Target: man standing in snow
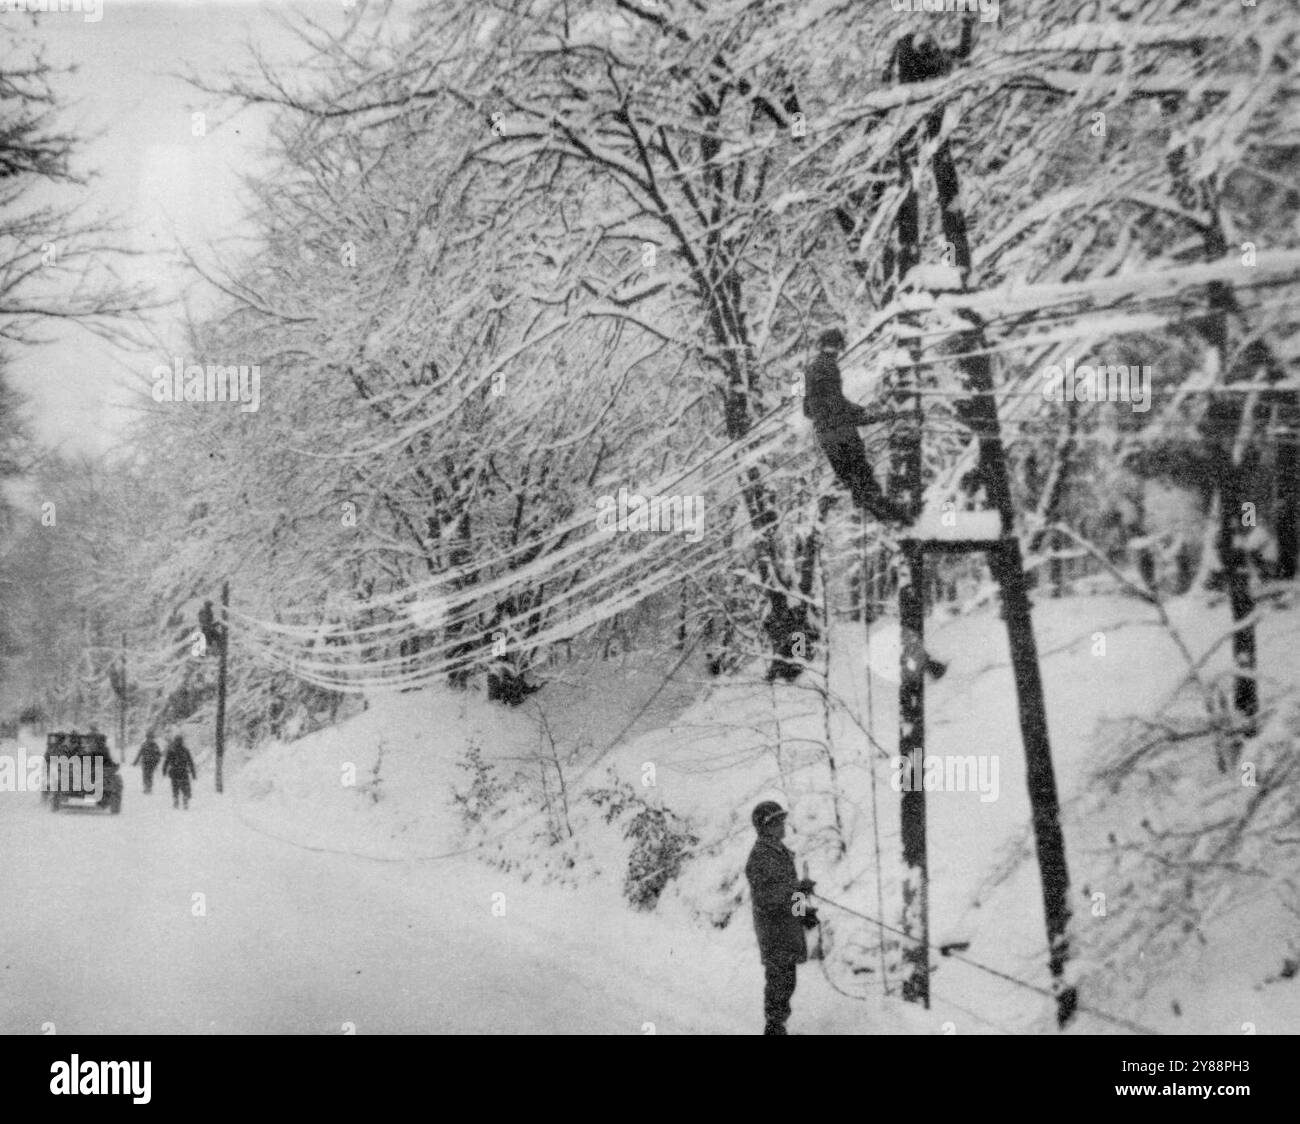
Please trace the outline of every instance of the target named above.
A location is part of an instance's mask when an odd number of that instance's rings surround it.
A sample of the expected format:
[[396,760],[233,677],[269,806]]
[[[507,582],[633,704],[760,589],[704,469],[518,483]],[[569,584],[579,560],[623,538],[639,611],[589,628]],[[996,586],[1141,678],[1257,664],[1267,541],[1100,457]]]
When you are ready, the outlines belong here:
[[154,738],[152,730],[150,730],[131,765],[141,764],[142,769],[144,793],[150,795],[152,786],[153,776],[162,756],[157,743]]
[[889,414],[876,414],[846,399],[843,394],[838,358],[847,345],[840,329],[829,329],[819,336],[819,353],[808,368],[803,407],[804,414],[812,421],[819,444],[840,481],[850,489],[855,505],[880,520],[897,523],[911,522],[908,511],[884,494],[875,478],[858,428],[886,419]]
[[171,779],[174,808],[180,807],[182,797],[187,810],[191,794],[190,777],[197,779],[197,771],[193,760],[181,737],[177,735],[172,740],[162,762],[162,775]]
[[815,925],[815,915],[803,904],[815,885],[812,881],[797,879],[794,856],[784,845],[786,812],[774,801],[764,801],[754,808],[751,819],[759,835],[746,864],[746,876],[750,886],[754,922],[761,958],[765,971],[765,1035],[783,1035],[787,1033],[785,1024],[791,1013],[790,1002],[796,985],[796,965],[808,961],[804,929]]

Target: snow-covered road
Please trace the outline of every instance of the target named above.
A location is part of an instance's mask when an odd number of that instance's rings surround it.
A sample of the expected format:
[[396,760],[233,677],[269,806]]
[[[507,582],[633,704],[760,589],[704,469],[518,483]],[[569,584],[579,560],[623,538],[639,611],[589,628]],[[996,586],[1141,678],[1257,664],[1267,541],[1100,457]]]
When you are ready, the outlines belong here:
[[733,1003],[694,993],[705,966],[694,964],[680,980],[684,957],[671,948],[591,947],[568,894],[534,889],[466,862],[394,863],[323,853],[276,840],[247,824],[230,795],[215,797],[205,776],[189,812],[172,810],[169,793],[141,794],[137,769],[130,771],[123,815],[67,810],[51,815],[32,793],[0,793],[0,1032],[115,1033],[346,1033],[423,1032],[640,1033],[649,1022],[659,1031],[751,1032],[756,964],[712,978]]

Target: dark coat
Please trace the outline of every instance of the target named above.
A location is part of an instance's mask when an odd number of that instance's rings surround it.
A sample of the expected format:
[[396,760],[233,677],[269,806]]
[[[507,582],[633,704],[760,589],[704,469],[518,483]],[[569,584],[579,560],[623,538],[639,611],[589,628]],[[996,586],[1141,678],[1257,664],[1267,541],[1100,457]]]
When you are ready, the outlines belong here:
[[197,772],[192,758],[187,748],[182,745],[175,745],[169,748],[162,762],[162,776],[180,778],[188,775],[197,778]]
[[157,767],[162,755],[157,743],[152,739],[147,739],[141,746],[131,765],[139,764],[142,760],[146,770],[151,770]]
[[844,432],[856,438],[856,427],[871,424],[874,416],[867,409],[846,399],[843,394],[841,374],[832,352],[822,351],[813,361],[807,370],[803,411],[820,433]]
[[760,837],[751,851],[746,866],[746,876],[750,885],[754,922],[761,959],[764,963],[785,964],[803,963],[808,959],[803,922],[793,913],[798,882],[793,854],[778,840]]

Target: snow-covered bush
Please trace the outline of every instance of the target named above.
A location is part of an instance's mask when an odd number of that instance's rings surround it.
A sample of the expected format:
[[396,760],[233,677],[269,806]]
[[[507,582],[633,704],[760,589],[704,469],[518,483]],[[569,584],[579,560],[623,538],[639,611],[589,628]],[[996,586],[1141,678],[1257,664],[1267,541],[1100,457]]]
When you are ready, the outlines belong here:
[[484,760],[481,747],[474,741],[470,741],[466,748],[464,758],[457,766],[470,777],[466,790],[454,790],[452,794],[453,803],[458,808],[463,828],[468,832],[480,827],[497,812],[508,787],[497,775],[494,766]]
[[700,842],[687,821],[670,810],[648,804],[629,782],[623,781],[589,794],[590,799],[604,810],[606,824],[625,819],[624,838],[632,841],[624,884],[624,895],[635,908],[653,910],[667,884],[680,873],[683,861]]

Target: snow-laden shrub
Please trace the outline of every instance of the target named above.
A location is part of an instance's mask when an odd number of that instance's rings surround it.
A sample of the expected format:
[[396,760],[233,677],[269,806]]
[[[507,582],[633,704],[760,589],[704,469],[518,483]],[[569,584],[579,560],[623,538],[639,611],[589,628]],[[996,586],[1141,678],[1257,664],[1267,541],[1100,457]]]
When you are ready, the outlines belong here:
[[684,860],[701,842],[686,820],[670,810],[648,804],[630,783],[622,780],[607,788],[590,792],[589,799],[604,810],[606,824],[624,820],[624,838],[632,841],[623,890],[625,898],[635,907],[642,910],[653,910],[667,884],[680,873]]
[[[1226,760],[1222,729],[1194,705],[1121,724],[1116,748],[1102,756],[1076,818],[1080,824],[1106,823],[1105,836],[1081,826],[1075,836],[1086,840],[1093,873],[1080,887],[1090,906],[1075,923],[1086,957],[1102,965],[1118,987],[1135,988],[1134,965],[1142,961],[1142,994],[1153,979],[1175,972],[1186,954],[1184,945],[1208,946],[1213,924],[1268,900],[1300,916],[1300,900],[1282,872],[1295,869],[1300,846],[1295,826],[1300,820],[1300,700],[1274,700],[1255,738],[1245,739]],[[1275,949],[1276,963],[1283,966],[1292,949],[1280,943]]]
[[[511,758],[508,763],[488,761],[478,743],[471,740],[457,766],[467,777],[467,783],[450,794],[460,819],[461,835],[479,861],[502,871],[517,873],[523,881],[533,880],[575,887],[600,876],[600,865],[588,839],[581,837],[574,823],[590,828],[597,814],[582,801],[571,805],[562,790],[546,779],[550,775],[560,776],[556,759],[545,755],[534,760]],[[571,824],[570,815],[580,817]]]
[[457,767],[468,774],[468,786],[463,790],[453,790],[452,799],[458,810],[463,828],[471,832],[480,827],[498,811],[503,797],[509,790],[507,785],[498,778],[494,766],[484,760],[481,747],[472,739],[467,746],[463,760],[457,763]]

